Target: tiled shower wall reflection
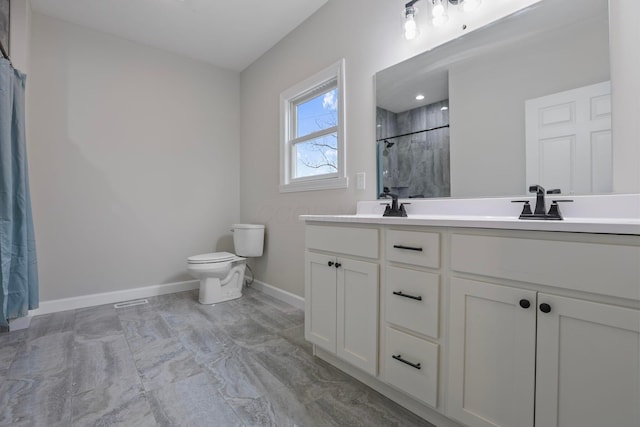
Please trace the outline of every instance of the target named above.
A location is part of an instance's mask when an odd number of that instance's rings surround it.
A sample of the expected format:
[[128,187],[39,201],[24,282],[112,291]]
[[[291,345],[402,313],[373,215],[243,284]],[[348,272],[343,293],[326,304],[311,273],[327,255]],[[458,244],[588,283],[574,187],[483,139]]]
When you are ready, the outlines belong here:
[[378,185],[380,192],[385,187],[402,198],[415,197],[450,197],[449,128],[416,133],[412,135],[397,137],[404,134],[421,131],[449,124],[449,110],[442,107],[448,107],[448,99],[435,103],[399,113],[395,113],[378,107],[376,111],[377,121]]

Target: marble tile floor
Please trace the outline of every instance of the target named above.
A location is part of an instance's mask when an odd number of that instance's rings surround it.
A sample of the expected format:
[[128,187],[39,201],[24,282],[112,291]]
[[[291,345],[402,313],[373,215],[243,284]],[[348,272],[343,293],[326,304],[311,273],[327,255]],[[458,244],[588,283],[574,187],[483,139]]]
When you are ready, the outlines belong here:
[[373,390],[312,355],[310,346],[304,339],[304,312],[249,287],[242,299],[209,306],[199,305],[196,290],[150,298],[147,305],[115,309],[112,304],[34,317],[28,330],[0,334],[0,426],[368,426],[427,426],[431,425]]

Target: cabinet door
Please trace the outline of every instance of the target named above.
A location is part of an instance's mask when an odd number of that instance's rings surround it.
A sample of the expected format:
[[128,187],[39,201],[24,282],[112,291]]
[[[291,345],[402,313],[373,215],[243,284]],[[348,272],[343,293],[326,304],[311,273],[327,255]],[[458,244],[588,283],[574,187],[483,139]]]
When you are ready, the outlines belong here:
[[333,353],[336,353],[336,285],[337,281],[335,264],[336,258],[330,256],[306,252],[305,257],[305,339]]
[[340,266],[337,270],[338,307],[337,320],[337,352],[338,356],[356,366],[373,375],[377,375],[378,337],[378,265],[373,263],[357,261],[344,258],[338,258]]
[[447,414],[471,427],[479,426],[532,427],[534,420],[536,297],[535,292],[452,277],[451,282],[450,307],[449,377]]
[[[539,294],[538,318],[536,392],[536,427],[597,426],[640,427],[640,311],[602,304],[555,296]],[[540,304],[548,304],[545,310],[550,309],[549,313],[541,312]]]

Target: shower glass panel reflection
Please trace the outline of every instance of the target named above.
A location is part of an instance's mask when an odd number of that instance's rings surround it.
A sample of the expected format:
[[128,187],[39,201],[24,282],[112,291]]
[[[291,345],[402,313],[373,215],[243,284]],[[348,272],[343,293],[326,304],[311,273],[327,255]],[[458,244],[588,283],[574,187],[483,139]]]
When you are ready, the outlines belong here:
[[448,99],[402,112],[396,113],[377,107],[376,111],[377,137],[378,195],[386,188],[392,193],[398,194],[402,198],[419,198],[450,197],[449,125]]

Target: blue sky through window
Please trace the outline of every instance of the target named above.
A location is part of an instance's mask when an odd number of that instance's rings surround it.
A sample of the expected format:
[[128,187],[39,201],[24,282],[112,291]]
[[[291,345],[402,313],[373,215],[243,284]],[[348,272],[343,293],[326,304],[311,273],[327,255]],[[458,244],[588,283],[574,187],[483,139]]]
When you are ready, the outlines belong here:
[[[337,172],[337,132],[333,132],[327,135],[296,144],[294,150],[296,166],[296,177],[303,177]],[[328,91],[297,105],[296,137],[300,137],[336,126],[338,122],[338,105],[337,88]]]
[[337,116],[338,108],[337,89],[333,89],[298,105],[297,108],[297,123],[296,136],[299,137],[337,125]]

